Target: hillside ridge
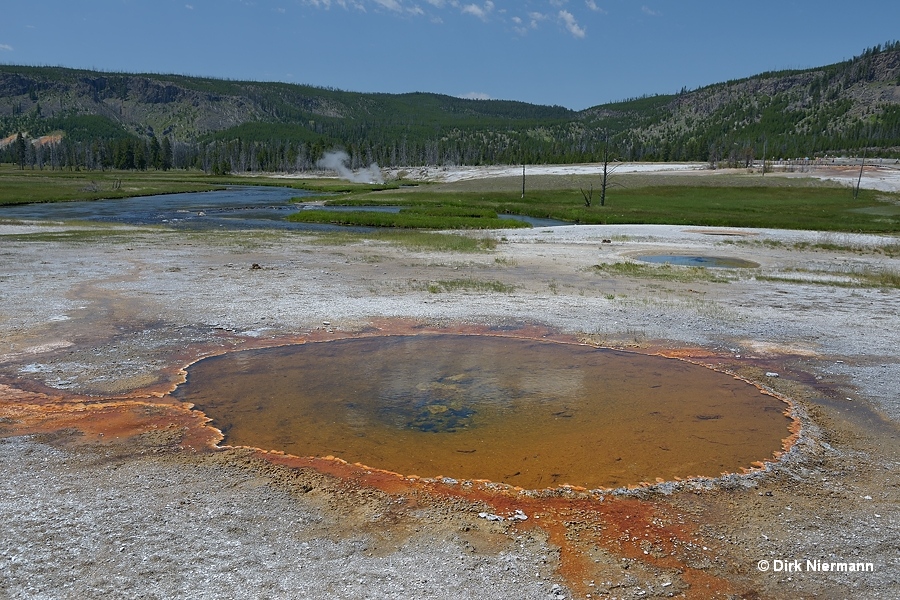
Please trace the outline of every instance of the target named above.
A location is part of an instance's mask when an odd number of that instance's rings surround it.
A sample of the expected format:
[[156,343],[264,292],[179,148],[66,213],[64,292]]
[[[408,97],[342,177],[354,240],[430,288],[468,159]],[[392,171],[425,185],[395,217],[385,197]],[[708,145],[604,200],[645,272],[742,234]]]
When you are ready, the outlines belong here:
[[[164,139],[181,150],[183,166],[286,170],[312,165],[328,148],[345,148],[354,164],[490,164],[595,162],[609,145],[615,157],[630,160],[698,160],[748,162],[758,157],[776,158],[868,152],[885,156],[900,156],[900,42],[872,47],[853,59],[816,68],[765,73],[668,95],[647,96],[595,106],[582,111],[506,100],[473,100],[426,92],[395,94],[354,92],[290,83],[228,80],[181,75],[113,73],[61,67],[0,65],[0,139],[58,139],[86,154],[85,145],[97,147],[95,161],[111,161],[117,145],[150,144]],[[22,146],[7,142],[0,161],[38,160],[35,150],[24,150],[34,156],[22,157]],[[215,147],[216,158],[206,156]]]

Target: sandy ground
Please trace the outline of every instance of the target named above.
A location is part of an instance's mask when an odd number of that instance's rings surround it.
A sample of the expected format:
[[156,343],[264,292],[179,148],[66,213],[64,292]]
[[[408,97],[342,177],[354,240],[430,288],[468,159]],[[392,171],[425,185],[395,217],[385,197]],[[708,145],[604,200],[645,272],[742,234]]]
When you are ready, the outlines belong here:
[[[900,269],[896,237],[664,226],[580,226],[496,232],[497,250],[475,255],[412,251],[372,241],[334,246],[292,233],[184,233],[121,227],[87,236],[90,226],[0,224],[0,463],[0,598],[711,598],[895,598],[900,596],[900,502],[899,291],[859,284],[858,273]],[[389,476],[328,461],[309,461],[237,448],[209,449],[216,438],[200,417],[164,396],[192,360],[233,349],[378,332],[421,331],[511,331],[684,357],[737,374],[792,400],[803,431],[789,452],[756,473],[589,495],[573,489],[538,496],[514,490]],[[760,263],[758,269],[726,271],[721,277],[654,278],[611,274],[595,267],[630,260],[645,252],[739,257]],[[515,290],[428,293],[426,283],[439,280],[502,282]],[[872,563],[873,572],[812,571],[806,562]],[[894,171],[871,171],[863,185],[890,187]],[[517,508],[529,515],[528,521],[487,521],[479,513],[510,515]]]

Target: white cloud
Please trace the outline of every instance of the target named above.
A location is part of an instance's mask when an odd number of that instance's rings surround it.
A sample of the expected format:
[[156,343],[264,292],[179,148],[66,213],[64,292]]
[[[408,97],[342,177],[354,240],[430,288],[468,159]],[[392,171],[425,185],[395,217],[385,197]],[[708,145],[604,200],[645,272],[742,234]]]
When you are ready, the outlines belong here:
[[468,93],[457,96],[464,99],[477,100],[492,100],[493,98],[486,93],[478,92],[468,92]]
[[[318,8],[330,9],[332,4],[332,0],[304,0],[306,4],[309,4]],[[343,8],[347,8],[347,3],[343,0],[334,0],[334,4]]]
[[549,15],[543,13],[537,12],[530,12],[528,15],[531,21],[530,22],[532,27],[536,28],[539,22],[547,20],[549,17]]
[[513,24],[513,29],[518,35],[523,36],[528,33],[528,28],[524,24],[522,19],[517,16],[513,16],[511,20]]
[[403,8],[400,3],[396,0],[374,0],[375,3],[389,10],[397,12],[402,12]]
[[13,51],[13,47],[11,45],[5,44],[0,44],[0,51]]
[[[569,35],[580,39],[586,37],[586,28],[579,24],[574,12],[562,8],[570,5],[570,0],[547,0],[546,4],[555,8],[551,11],[545,12],[533,11],[527,13],[525,7],[518,9],[526,14],[512,15],[513,10],[507,8],[505,3],[492,0],[299,0],[308,7],[325,10],[336,8],[395,15],[399,17],[423,18],[434,24],[445,24],[450,22],[452,13],[474,17],[486,23],[491,22],[505,26],[521,36],[527,35],[529,31],[538,29],[542,22],[556,21],[561,24]],[[591,12],[606,13],[598,4],[599,0],[585,0],[585,5]]]
[[194,10],[194,6],[190,4],[185,4],[185,8],[189,10]]
[[461,7],[461,11],[465,14],[470,14],[482,20],[487,21],[488,18],[493,11],[494,7],[494,3],[489,0],[482,6],[479,6],[475,4],[469,4]]
[[580,39],[586,37],[586,29],[580,26],[573,15],[569,12],[565,10],[559,10],[558,17],[572,36]]
[[649,16],[661,16],[661,12],[654,10],[649,7],[645,5],[641,6],[641,11],[645,14]]
[[526,35],[529,31],[537,29],[540,23],[549,19],[551,17],[546,14],[538,12],[529,12],[527,15],[527,20],[521,17],[515,16],[510,18],[513,24],[512,28],[518,35],[522,36]]

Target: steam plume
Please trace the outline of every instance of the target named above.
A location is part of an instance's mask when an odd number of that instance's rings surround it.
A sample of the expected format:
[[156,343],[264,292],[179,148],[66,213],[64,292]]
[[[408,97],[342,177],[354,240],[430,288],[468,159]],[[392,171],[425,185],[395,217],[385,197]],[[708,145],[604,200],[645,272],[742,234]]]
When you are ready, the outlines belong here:
[[353,182],[360,183],[385,183],[380,168],[377,163],[373,163],[368,167],[354,172],[349,167],[350,156],[344,151],[335,150],[326,153],[315,165],[322,169],[332,170],[336,172],[340,178]]

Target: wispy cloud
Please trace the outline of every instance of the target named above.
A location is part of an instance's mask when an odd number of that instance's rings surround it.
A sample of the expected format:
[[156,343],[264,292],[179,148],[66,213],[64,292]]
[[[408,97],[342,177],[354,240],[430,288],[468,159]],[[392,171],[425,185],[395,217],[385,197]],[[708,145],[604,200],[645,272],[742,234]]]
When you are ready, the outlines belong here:
[[487,21],[494,9],[494,2],[489,0],[483,4],[485,5],[480,6],[476,4],[468,4],[461,6],[461,11],[465,14],[470,14],[482,20]]
[[13,47],[11,45],[5,44],[0,44],[0,51],[13,51]]
[[558,17],[572,36],[580,39],[586,37],[586,29],[579,25],[573,14],[565,10],[559,10]]
[[641,11],[645,14],[649,16],[661,16],[661,12],[653,9],[645,5],[641,6]]
[[545,21],[549,19],[549,15],[543,13],[537,12],[531,12],[527,14],[529,16],[531,27],[536,28],[540,22]]
[[189,10],[194,10],[194,6],[190,4],[185,4],[185,8]]
[[374,0],[375,4],[392,11],[399,12],[403,12],[403,6],[396,0]]
[[510,19],[513,23],[513,28],[516,33],[520,35],[526,35],[529,31],[538,29],[540,23],[548,20],[552,17],[547,14],[539,12],[529,12],[525,18],[515,16]]
[[[305,5],[320,9],[329,10],[333,7],[345,9],[353,9],[367,14],[367,8],[371,8],[377,11],[383,11],[400,15],[407,15],[420,16],[426,14],[425,10],[415,0],[300,0]],[[438,8],[442,8],[449,3],[445,0],[426,0],[428,5]],[[456,4],[455,0],[450,0],[449,4]]]
[[584,4],[567,0],[547,0],[542,3],[548,12],[532,10],[526,13],[528,4],[536,5],[536,2],[522,3],[502,0],[299,0],[308,7],[325,10],[340,8],[368,13],[392,14],[408,18],[423,18],[435,24],[450,24],[453,14],[474,17],[486,23],[494,23],[503,26],[523,37],[544,22],[558,22],[568,34],[580,39],[587,36],[587,28],[579,22],[578,13],[605,13],[596,0],[584,0]]
[[348,8],[348,3],[343,0],[303,0],[305,4],[307,4],[319,8],[330,9],[332,5],[344,8]]

